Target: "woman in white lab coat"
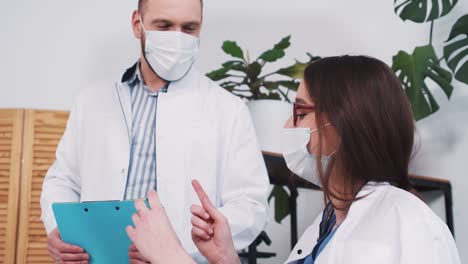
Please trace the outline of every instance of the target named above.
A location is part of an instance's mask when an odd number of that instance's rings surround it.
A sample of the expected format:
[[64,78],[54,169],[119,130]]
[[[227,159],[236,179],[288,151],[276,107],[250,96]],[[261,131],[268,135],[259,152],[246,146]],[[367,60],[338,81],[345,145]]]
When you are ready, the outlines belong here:
[[[321,187],[324,193],[325,209],[305,232],[291,253],[286,263],[308,264],[339,263],[386,263],[412,263],[459,264],[460,260],[453,237],[443,221],[433,213],[427,205],[411,192],[411,185],[408,178],[408,166],[412,155],[415,124],[410,105],[398,79],[389,67],[376,59],[360,56],[342,56],[325,58],[308,66],[304,73],[304,79],[298,91],[292,116],[287,122],[283,134],[283,154],[289,169],[297,175]],[[151,209],[146,208],[142,201],[135,202],[139,213],[133,216],[135,227],[127,227],[127,233],[142,254],[154,263],[193,263],[178,242],[155,193],[150,194]],[[239,259],[232,245],[228,221],[212,204],[198,183],[194,181],[194,187],[200,197],[201,205],[192,206],[192,237],[197,247],[210,263],[238,263]]]

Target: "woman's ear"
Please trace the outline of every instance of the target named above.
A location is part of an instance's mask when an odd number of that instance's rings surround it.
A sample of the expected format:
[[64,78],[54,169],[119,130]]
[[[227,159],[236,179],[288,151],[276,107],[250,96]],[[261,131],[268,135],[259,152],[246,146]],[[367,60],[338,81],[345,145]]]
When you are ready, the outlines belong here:
[[330,155],[336,152],[340,144],[341,140],[334,126],[333,125],[329,125],[322,128],[322,133],[323,145],[322,147],[324,156],[325,155]]

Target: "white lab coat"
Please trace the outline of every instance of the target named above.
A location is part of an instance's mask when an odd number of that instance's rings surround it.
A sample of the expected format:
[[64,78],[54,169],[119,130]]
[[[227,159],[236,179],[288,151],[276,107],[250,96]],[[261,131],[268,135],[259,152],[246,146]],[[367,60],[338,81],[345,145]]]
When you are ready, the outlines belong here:
[[[365,186],[358,195],[358,197],[369,195],[353,203],[347,216],[334,235],[316,260],[315,264],[414,264],[418,263],[433,264],[459,264],[460,260],[453,237],[446,225],[425,203],[412,194],[386,183],[377,183],[371,182]],[[317,241],[321,214],[305,232],[291,253],[286,263],[294,263],[310,254]]]
[[[183,79],[171,83],[167,93],[160,93],[158,97],[156,126],[157,184],[158,193],[174,229],[186,250],[191,254],[197,251],[191,239],[191,220],[190,205],[200,203],[191,185],[191,179],[197,179],[205,189],[209,197],[227,218],[230,224],[236,249],[246,248],[263,229],[267,220],[267,198],[269,183],[265,166],[257,141],[251,118],[245,103],[214,83],[203,75],[192,69]],[[56,160],[49,170],[45,178],[41,197],[42,219],[49,234],[57,225],[50,205],[57,202],[123,200],[126,185],[130,155],[131,116],[130,91],[119,82],[105,81],[96,84],[81,93],[70,115],[65,132],[56,152]]]

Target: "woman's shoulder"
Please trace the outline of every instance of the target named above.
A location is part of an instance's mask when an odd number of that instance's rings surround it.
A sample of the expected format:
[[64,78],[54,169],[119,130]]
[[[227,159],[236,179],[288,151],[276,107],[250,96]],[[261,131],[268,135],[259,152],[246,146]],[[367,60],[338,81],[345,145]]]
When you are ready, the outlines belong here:
[[441,237],[451,236],[447,226],[443,220],[419,197],[414,194],[388,184],[383,186],[379,187],[373,201],[368,214],[374,216],[367,220],[375,223],[376,227],[385,222],[385,227],[401,234],[410,233],[423,235],[423,232],[410,232],[422,228],[428,232],[423,236]]
[[386,185],[382,193],[381,205],[386,205],[384,206],[379,206],[381,210],[390,209],[389,212],[392,212],[398,216],[405,217],[407,222],[434,221],[442,221],[425,202],[421,198],[410,192],[396,187],[391,185]]
[[391,186],[387,187],[385,199],[391,207],[394,218],[398,224],[398,230],[401,252],[401,259],[408,260],[404,263],[416,263],[414,262],[427,263],[433,261],[436,263],[460,263],[458,254],[454,239],[446,224],[425,202],[415,195],[404,190]]
[[448,229],[445,223],[433,212],[431,208],[427,205],[417,196],[407,191],[400,189],[389,184],[369,184],[366,192],[361,192],[364,196],[353,203],[345,221],[350,223],[345,225],[347,230],[349,228],[349,236],[354,237],[357,233],[364,240],[375,240],[377,237],[383,241],[389,242],[397,239],[392,236],[397,236],[410,230],[417,226],[423,226],[430,231],[430,234],[441,234],[446,235]]
[[[399,259],[401,263],[428,263],[435,259],[438,260],[432,263],[459,263],[457,250],[452,236],[445,223],[416,195],[388,184],[371,185],[369,194],[356,202],[352,207],[341,227],[341,233],[338,237],[339,245],[345,249],[342,255],[351,258],[356,258],[353,252],[360,252],[367,248],[367,259],[375,258],[382,259],[378,256],[388,256],[389,263],[393,263]],[[447,261],[440,262],[441,258]]]

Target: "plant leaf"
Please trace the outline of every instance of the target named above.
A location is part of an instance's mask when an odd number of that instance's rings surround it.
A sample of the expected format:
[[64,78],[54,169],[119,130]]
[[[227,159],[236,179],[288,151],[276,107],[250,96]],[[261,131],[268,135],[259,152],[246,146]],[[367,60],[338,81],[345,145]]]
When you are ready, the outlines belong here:
[[279,69],[276,73],[293,78],[294,79],[302,79],[305,68],[311,63],[312,63],[320,59],[320,57],[314,56],[309,53],[307,53],[308,57],[309,57],[309,61],[305,62],[301,62],[296,60],[296,63],[288,67]]
[[262,68],[262,66],[257,62],[253,62],[252,64],[248,65],[247,72],[247,74],[251,81],[254,82],[257,80],[259,75],[260,75]]
[[238,63],[234,63],[231,67],[232,70],[242,72],[247,74],[247,70],[246,66],[247,67],[245,63],[244,62],[240,62]]
[[264,83],[263,81],[263,86],[267,89],[271,91],[271,90],[275,90],[278,89],[279,85],[277,82],[265,81]]
[[234,65],[241,64],[244,62],[237,60],[230,60],[232,61],[228,61],[222,64],[222,65],[224,68],[228,68],[230,69],[234,67]]
[[220,80],[228,77],[228,75],[226,73],[231,69],[227,68],[224,67],[210,72],[209,73],[205,75],[209,78],[214,81],[218,81]]
[[236,86],[237,85],[219,85],[228,91],[230,92],[234,92],[233,91]]
[[285,55],[285,54],[284,50],[278,49],[272,49],[263,53],[263,54],[258,58],[263,60],[266,62],[273,62],[284,57]]
[[278,81],[278,84],[281,86],[285,87],[290,90],[297,91],[300,84],[298,81],[293,80],[291,81]]
[[290,45],[290,40],[291,36],[290,35],[282,39],[279,43],[275,44],[275,45],[273,49],[279,49],[283,50],[287,49]]
[[459,18],[452,28],[446,45],[444,48],[444,57],[449,67],[455,75],[455,79],[464,83],[468,85],[468,18],[468,14]]
[[281,100],[281,96],[278,93],[274,92],[266,93],[260,92],[256,99],[254,100],[262,100],[266,99],[273,100]]
[[244,54],[242,50],[237,44],[235,41],[225,41],[223,44],[222,48],[225,53],[237,58],[243,59],[244,61]]
[[284,50],[288,48],[290,45],[290,36],[287,36],[274,45],[273,49],[268,50],[261,54],[258,59],[260,59],[266,62],[273,62],[284,57],[286,55],[285,54]]
[[279,100],[281,100],[281,96],[276,92],[270,92],[268,95],[261,99]]
[[273,188],[268,200],[269,202],[273,197],[274,199],[274,204],[275,210],[274,217],[276,222],[279,223],[287,216],[290,214],[289,201],[289,195],[286,191],[282,186],[275,185]]
[[232,61],[228,61],[222,64],[222,68],[213,71],[206,74],[206,76],[214,81],[217,81],[230,77],[230,75],[226,73],[232,70],[236,70],[244,72],[246,72],[243,61],[234,60]]
[[412,55],[402,51],[393,57],[393,64],[392,68],[398,76],[408,97],[413,109],[413,113],[416,120],[422,119],[437,111],[439,107],[431,92],[426,85],[426,80],[430,79],[437,83],[449,99],[454,88],[451,84],[452,76],[450,72],[442,68],[439,63],[434,48],[430,45],[426,46],[416,47]]
[[394,0],[394,11],[403,21],[408,20],[419,23],[430,21],[432,21],[445,15],[449,13],[457,3],[459,0]]

